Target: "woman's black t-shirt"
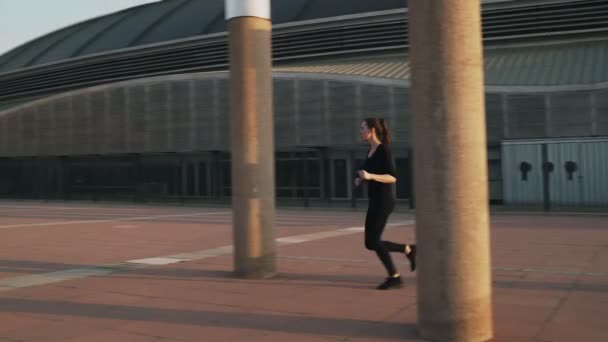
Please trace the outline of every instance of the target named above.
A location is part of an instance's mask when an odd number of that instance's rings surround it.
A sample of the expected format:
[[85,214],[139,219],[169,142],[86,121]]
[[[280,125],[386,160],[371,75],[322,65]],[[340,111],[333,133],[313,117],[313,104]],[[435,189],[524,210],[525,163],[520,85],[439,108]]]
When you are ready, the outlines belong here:
[[[389,174],[396,178],[396,174],[392,154],[389,147],[384,144],[379,144],[371,157],[367,158],[361,168],[361,169],[373,174]],[[368,183],[368,195],[370,203],[370,206],[392,206],[394,203],[393,184],[377,182],[377,181],[370,180]]]

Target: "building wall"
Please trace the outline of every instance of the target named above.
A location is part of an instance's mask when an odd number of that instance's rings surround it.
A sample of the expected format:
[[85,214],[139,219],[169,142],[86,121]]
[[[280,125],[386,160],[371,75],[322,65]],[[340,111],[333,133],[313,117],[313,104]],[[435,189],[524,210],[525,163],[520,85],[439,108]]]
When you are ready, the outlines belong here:
[[[5,157],[174,152],[229,150],[229,122],[226,74],[210,76],[199,74],[189,76],[174,76],[120,83],[73,92],[39,101],[0,113],[0,156]],[[277,148],[319,146],[345,146],[358,144],[358,122],[366,116],[381,116],[388,119],[396,145],[409,146],[410,120],[408,88],[388,81],[384,85],[376,80],[372,83],[327,75],[324,79],[314,79],[282,76],[277,74],[274,81],[275,136]],[[608,135],[608,90],[548,93],[487,93],[486,98],[486,114],[488,143],[493,146],[505,139],[580,137]]]
[[[7,131],[0,143],[0,156],[8,157],[29,156],[60,156],[100,154],[146,153],[229,150],[229,121],[226,74],[219,76],[168,77],[116,84],[73,92],[32,103],[0,115],[0,132]],[[408,142],[409,111],[406,88],[326,79],[298,79],[278,76],[274,81],[274,103],[276,144],[278,148],[317,146],[357,145],[359,121],[366,116],[376,115],[386,117],[395,134],[395,142],[405,146]]]
[[[95,155],[114,156],[137,154],[224,152],[229,150],[229,121],[226,73],[167,76],[112,84],[68,93],[37,101],[8,111],[0,112],[0,157],[13,158],[71,157],[77,158]],[[394,149],[402,164],[409,158],[410,119],[408,86],[404,82],[377,78],[315,74],[275,73],[274,86],[275,141],[277,150],[287,151],[310,147],[329,149],[329,158],[325,178],[329,184],[321,186],[326,196],[343,195],[351,196],[350,181],[345,190],[332,183],[337,179],[346,181],[364,148],[358,141],[358,124],[365,116],[381,116],[388,119],[394,138]],[[500,150],[500,141],[514,139],[608,136],[608,90],[539,93],[493,92],[486,93],[486,117],[489,157],[490,197],[495,200],[502,199],[503,184]],[[189,166],[177,161],[170,166],[178,171],[172,182],[184,184],[180,177],[185,177]],[[221,162],[212,168],[203,170],[209,177],[220,174]],[[187,185],[174,185],[173,193],[188,194]],[[346,170],[346,178],[332,177],[334,168]],[[349,151],[358,151],[352,156]],[[34,165],[29,162],[21,166]],[[136,168],[132,160],[130,166]]]

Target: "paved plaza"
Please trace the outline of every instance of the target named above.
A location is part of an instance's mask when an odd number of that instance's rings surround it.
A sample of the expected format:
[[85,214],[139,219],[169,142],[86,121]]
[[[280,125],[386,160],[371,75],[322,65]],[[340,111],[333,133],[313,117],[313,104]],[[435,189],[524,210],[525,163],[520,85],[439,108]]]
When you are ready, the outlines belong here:
[[[232,227],[230,207],[202,207],[23,201],[0,201],[0,341],[259,341],[417,341],[416,280],[403,256],[393,255],[406,281],[402,290],[378,291],[374,288],[385,276],[380,262],[363,245],[364,210],[278,209],[276,218],[277,258],[278,274],[270,280],[245,280],[232,276]],[[494,213],[491,222],[495,341],[608,341],[608,214]],[[398,241],[415,241],[414,215],[404,210],[391,216],[385,238]]]

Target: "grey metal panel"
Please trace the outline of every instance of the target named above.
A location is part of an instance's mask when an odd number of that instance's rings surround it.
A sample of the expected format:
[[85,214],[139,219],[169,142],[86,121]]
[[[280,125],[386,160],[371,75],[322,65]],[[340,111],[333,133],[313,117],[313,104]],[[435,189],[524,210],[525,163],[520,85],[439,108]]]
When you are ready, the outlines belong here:
[[490,49],[485,52],[486,68],[485,80],[486,84],[497,85],[556,85],[594,83],[601,82],[608,78],[608,68],[604,67],[603,57],[608,41],[595,41],[593,42],[581,42],[543,46],[528,47],[524,48]]
[[126,10],[130,16],[127,20],[121,21],[105,31],[99,38],[82,50],[81,55],[122,48],[130,46],[131,42],[145,30],[175,6],[175,1],[162,1],[152,5],[146,5]]
[[271,12],[272,20],[275,21],[275,17],[284,22],[290,22],[300,20],[299,16],[306,7],[312,2],[309,0],[291,0],[289,1],[271,1]]
[[214,144],[215,148],[220,149],[228,150],[231,142],[230,124],[229,98],[228,83],[228,79],[220,79],[216,81],[216,88],[217,102],[215,103],[217,112],[210,122],[217,122],[217,132],[216,139],[214,139]]
[[[194,122],[192,123],[195,127],[194,142],[194,149],[199,150],[207,150],[217,147],[214,140],[215,134],[215,130],[214,126],[215,122],[215,101],[219,100],[214,95],[214,80],[197,80],[194,84]],[[220,138],[228,140],[229,136]]]
[[487,138],[488,142],[498,142],[503,139],[503,114],[502,95],[498,94],[486,94],[485,98],[486,118],[486,122]]
[[391,131],[395,142],[402,142],[407,144],[411,144],[411,131],[410,127],[411,123],[410,107],[409,88],[393,87],[393,109],[395,117],[392,123]]
[[90,93],[89,97],[89,102],[90,122],[92,130],[90,139],[91,141],[91,154],[102,153],[106,153],[105,145],[107,140],[106,135],[106,115],[107,107],[105,91],[98,91]]
[[294,80],[288,80],[276,79],[273,81],[274,118],[275,146],[296,146],[296,134],[295,109],[296,101]]
[[568,92],[549,95],[551,100],[549,129],[551,137],[563,137],[586,136],[591,135],[592,128],[591,115],[590,96],[588,92]]
[[[516,86],[541,86],[591,84],[608,81],[608,68],[604,64],[605,57],[608,53],[608,40],[567,43],[562,44],[488,49],[484,52],[485,70],[485,85]],[[329,61],[319,61],[281,66],[276,69],[283,71],[359,75],[397,79],[410,79],[410,71],[409,60],[404,56],[388,56],[365,59],[355,59],[348,58]]]
[[21,154],[26,155],[32,156],[37,154],[37,147],[36,140],[37,142],[36,121],[36,117],[35,108],[31,107],[27,107],[19,110],[19,114],[21,122],[20,132],[19,132],[22,143],[21,146]]
[[5,117],[0,117],[0,156],[7,156],[9,155],[8,144],[8,125],[7,118]]
[[[170,1],[165,1],[167,8],[163,9],[163,14],[151,23],[132,40],[129,44],[129,46],[136,46],[141,44],[142,39],[149,35],[151,31],[160,29],[158,28],[167,22],[167,18],[175,18],[175,12],[182,8],[188,4],[189,0],[173,0],[171,6],[168,5]],[[160,31],[164,31],[162,28]],[[154,41],[150,42],[154,44]]]
[[[165,17],[162,21],[150,28],[146,34],[137,41],[137,44],[147,44],[162,41],[189,37],[204,34],[213,33],[218,30],[211,31],[205,30],[208,24],[212,22],[215,18],[219,16],[223,18],[224,2],[212,1],[189,0],[185,5],[176,9],[174,13]],[[221,28],[223,29],[223,19]]]
[[297,20],[305,20],[317,18],[321,16],[326,17],[358,13],[362,11],[370,12],[373,11],[378,11],[396,8],[402,8],[407,5],[407,1],[399,0],[376,0],[372,1],[368,0],[358,0],[342,1],[338,2],[334,1],[318,0],[309,0],[309,2],[305,9],[299,14]]
[[[541,86],[591,84],[608,81],[608,68],[604,64],[605,57],[608,53],[608,39],[598,41],[566,43],[561,44],[520,47],[496,48],[484,50],[485,85],[516,86]],[[347,74],[389,78],[396,79],[410,79],[410,73],[409,60],[405,57],[387,57],[354,60],[346,58],[342,60],[313,62],[288,66],[282,66],[277,69],[284,71]]]
[[89,130],[90,126],[88,121],[87,96],[83,94],[77,95],[72,98],[72,111],[73,115],[72,132],[72,150],[74,154],[79,155],[85,154],[90,151]]
[[597,131],[596,131],[598,135],[608,135],[608,91],[600,91],[596,93],[596,119]]
[[126,90],[129,101],[128,100],[129,105],[128,112],[129,112],[128,121],[129,132],[128,133],[128,144],[130,148],[130,152],[136,153],[140,153],[145,150],[146,142],[146,134],[148,126],[146,122],[147,103],[146,90],[144,85],[136,85],[138,86],[127,87]]
[[361,59],[353,61],[349,59],[330,61],[317,61],[304,64],[288,65],[275,67],[276,71],[292,72],[311,73],[340,74],[388,78],[395,79],[408,79],[410,76],[410,70],[409,61],[405,56],[401,57],[396,57],[381,57],[370,59]]
[[167,132],[168,120],[168,107],[167,109],[168,97],[167,86],[163,83],[159,83],[150,85],[148,103],[149,103],[148,120],[148,149],[152,152],[161,152],[168,151],[168,136]]
[[114,15],[103,16],[97,19],[80,24],[78,31],[74,32],[68,39],[61,41],[32,61],[32,64],[42,64],[50,62],[57,61],[71,57],[88,42],[109,27],[124,17],[127,12],[121,12]]
[[12,156],[20,155],[21,135],[19,134],[20,128],[18,125],[18,119],[19,113],[17,112],[4,117],[6,120],[6,124],[7,140],[6,149],[9,156],[14,155]]
[[[125,79],[133,79],[152,75],[178,73],[193,71],[225,70],[228,63],[227,43],[224,35],[210,38],[123,51],[116,54],[82,59],[75,63],[71,61],[10,74],[6,79],[0,81],[0,98],[8,100],[18,99],[28,95],[48,94],[58,90]],[[395,50],[403,51],[406,36],[404,27],[390,27],[390,35],[381,28],[368,26],[373,24],[346,22],[344,18],[324,25],[331,25],[332,30],[326,29],[330,37],[321,39],[319,28],[308,26],[299,30],[286,28],[273,36],[274,59],[283,65],[276,70],[306,72],[320,72],[379,77],[401,80],[409,78],[410,70],[406,55],[395,55]],[[599,83],[608,81],[608,69],[603,62],[608,48],[608,40],[595,40],[584,42],[566,42],[550,45],[544,42],[536,46],[509,47],[487,49],[485,58],[487,69],[485,73],[487,85],[506,86],[555,86],[563,88],[594,88]],[[387,52],[382,56],[375,55],[362,60],[350,58],[330,61],[307,58],[315,54],[327,56],[364,55],[363,50],[376,50],[381,48]],[[310,60],[308,64],[300,64],[302,60]],[[353,27],[364,31],[364,35]],[[383,22],[388,19],[380,17]]]
[[54,101],[54,118],[55,148],[54,155],[67,155],[72,153],[72,143],[71,139],[72,135],[72,118],[71,97],[65,96]]
[[347,83],[330,81],[328,86],[329,100],[329,130],[328,143],[334,145],[351,144],[357,141],[357,135],[359,123],[354,120],[356,109],[356,89],[355,85]]
[[387,86],[377,85],[361,85],[361,109],[363,117],[379,117],[389,119],[390,111],[391,113],[390,104],[391,100],[389,90]]
[[393,102],[394,100],[392,91],[389,87],[382,85],[364,85],[361,86],[361,107],[360,111],[362,118],[371,117],[377,117],[385,119],[390,130],[393,142],[398,141],[402,141],[407,137],[395,135],[394,127],[395,127],[397,119],[402,120],[402,117],[397,118],[396,114],[393,110]]
[[37,108],[38,136],[39,136],[38,145],[38,151],[39,155],[54,155],[54,128],[53,117],[52,119],[53,103],[51,102],[46,102],[40,104],[36,106]]
[[505,144],[515,145],[520,144],[528,145],[531,144],[544,144],[544,143],[548,144],[571,143],[581,143],[594,142],[607,141],[608,137],[571,137],[567,138],[551,138],[531,139],[509,140],[502,142]]
[[301,80],[299,84],[299,120],[300,144],[307,146],[318,146],[324,139],[323,133],[324,117],[324,101],[323,80]]
[[[581,204],[581,196],[582,183],[580,159],[580,143],[557,143],[548,145],[548,160],[554,164],[554,169],[550,177],[550,198],[552,204],[565,205],[577,205]],[[575,162],[578,166],[578,171],[572,174],[571,180],[565,168],[566,162]]]
[[[521,144],[502,144],[502,166],[504,203],[509,204],[537,204],[542,203],[543,197],[542,187],[541,156],[541,148],[539,144],[531,144],[527,145]],[[531,165],[531,169],[528,173],[525,181],[520,170],[520,164],[525,161]]]
[[509,61],[513,64],[504,68],[510,71],[506,75],[506,76],[503,80],[504,84],[519,84],[525,79],[526,75],[530,75],[534,71],[534,66],[530,57],[533,51],[527,50],[520,51],[516,54],[511,51],[506,51],[507,55],[514,54],[509,58],[503,59]]
[[489,159],[488,162],[488,177],[489,185],[488,183],[489,199],[492,200],[503,200],[503,187],[502,164],[499,159],[493,159],[492,156],[493,154],[500,155],[501,149],[498,147],[489,149],[488,154]]
[[[224,0],[193,0],[186,2],[182,0],[165,0],[128,9],[99,18],[95,18],[78,24],[72,27],[42,37],[20,49],[17,53],[10,54],[6,59],[8,63],[0,66],[4,71],[24,66],[20,61],[29,56],[26,61],[42,53],[56,41],[55,37],[62,34],[61,39],[65,38],[65,31],[85,31],[93,22],[114,20],[114,24],[104,29],[91,43],[80,37],[66,39],[66,46],[73,51],[74,45],[81,44],[81,48],[77,48],[79,56],[137,45],[161,42],[182,38],[189,38],[204,34],[222,32],[226,31],[224,16]],[[272,1],[273,23],[278,24],[293,21],[295,15],[304,18],[322,18],[345,14],[404,8],[404,0],[382,0],[371,2],[364,0],[357,0],[357,4],[350,0],[333,1],[331,5],[324,4],[324,2],[308,5],[313,0],[293,0],[289,1]],[[121,16],[126,17],[124,21],[116,18]],[[95,36],[95,29],[88,34]],[[49,60],[45,57],[41,60]]]
[[[274,22],[279,23],[292,20],[296,12],[300,18],[321,18],[339,15],[369,12],[364,18],[343,17],[332,21],[340,23],[306,23],[299,27],[283,25],[281,34],[275,35],[277,44],[282,41],[288,45],[286,49],[276,48],[277,55],[299,58],[314,51],[325,54],[340,54],[379,49],[400,50],[407,46],[406,15],[400,10],[371,15],[371,11],[404,8],[404,1],[394,0],[369,1],[365,0],[334,0],[330,2],[318,0],[305,2],[297,1],[273,1]],[[494,84],[491,75],[495,69],[504,71],[501,76],[514,76],[512,82],[533,85],[550,83],[556,85],[587,83],[594,84],[608,77],[608,68],[604,67],[605,44],[586,41],[567,45],[555,44],[548,46],[527,46],[522,48],[488,49],[487,54],[490,59],[497,57],[498,63],[488,60],[488,84]],[[206,16],[223,5],[221,0],[194,1],[168,0],[109,15],[109,17],[126,16],[128,20],[121,21],[102,33],[98,40],[75,54],[80,55],[95,51],[127,47],[134,42],[129,38],[144,36],[137,42],[164,42],[169,38],[197,36],[192,27],[219,24],[218,31],[224,31],[223,20],[218,20],[218,15]],[[518,8],[519,14],[514,17],[510,4],[500,9],[484,10],[484,34],[491,39],[500,38],[527,37],[557,32],[561,34],[605,30],[605,23],[608,16],[606,6],[599,1],[573,1],[566,4],[539,4],[533,7]],[[129,51],[131,64],[137,63],[143,70],[134,68],[128,77],[135,78],[150,73],[149,69],[165,68],[170,62],[168,56],[173,57],[185,51],[155,48],[144,52],[155,57],[156,62],[143,62],[142,51]],[[84,72],[78,83],[71,77],[71,83],[65,82],[79,68],[63,65],[54,70],[58,74],[51,78],[54,86],[100,82],[99,76],[92,77],[93,72]],[[191,46],[189,58],[184,58],[173,64],[172,72],[184,65],[208,66],[219,59],[198,59],[203,43],[202,38],[195,47]],[[105,80],[126,76],[117,70],[124,65],[125,52],[121,50],[121,58],[112,58],[112,66],[105,64],[104,68],[115,68],[110,72],[104,72]],[[26,83],[24,79],[15,80],[30,92],[43,90],[31,86],[49,80],[41,73],[25,77],[32,83]],[[90,71],[101,69],[99,61],[90,60],[86,63]],[[76,25],[79,34],[91,26],[91,20]],[[65,40],[66,46],[76,45],[82,40],[70,37]],[[545,66],[556,59],[565,65],[553,65],[548,72]],[[20,59],[23,48],[17,53],[10,53],[12,60]],[[378,29],[381,33],[373,37],[366,35],[372,31]],[[223,55],[219,64],[225,64],[227,55]],[[21,88],[10,95],[22,94]],[[92,20],[96,21],[111,19],[104,17]],[[320,37],[333,39],[328,43]],[[54,87],[48,86],[43,91],[49,91]],[[384,73],[393,74],[390,70]]]
[[[133,16],[122,22],[118,23],[101,35],[98,41],[84,49],[83,54],[110,49],[123,48],[133,43],[132,39],[145,33],[135,44],[142,44],[160,42],[178,38],[193,37],[204,33],[225,31],[225,24],[222,15],[223,0],[166,0],[111,14],[106,17],[94,19],[75,25],[75,30],[83,31],[82,27],[91,26],[91,22],[102,19],[109,20],[121,15]],[[483,5],[483,19],[484,37],[493,41],[499,38],[532,37],[544,34],[592,32],[605,29],[607,10],[602,1],[557,1],[522,7],[514,0],[499,8],[491,8],[491,5]],[[391,10],[377,15],[384,21],[391,21],[392,27],[406,31],[407,17],[403,11],[407,4],[406,0],[294,0],[288,1],[272,1],[273,22],[279,24],[300,20],[315,19]],[[573,61],[571,73],[556,67],[545,73],[540,79],[535,77],[539,83],[545,78],[568,73],[575,78],[594,80],[607,69],[590,69],[589,65],[602,60],[597,56],[586,51],[586,45],[582,44],[580,48],[571,50],[563,61]],[[520,64],[516,72],[502,76],[526,77],[524,70],[536,71],[540,60],[538,48],[525,52],[529,57],[525,64]],[[33,45],[45,44],[55,36],[49,35],[28,44],[17,53],[11,54],[10,58],[1,55],[0,60],[6,59],[10,61],[18,59]],[[391,47],[402,47],[407,45],[407,35],[403,34],[393,42]],[[503,62],[490,64],[493,68],[511,67],[510,58]],[[315,27],[317,34],[327,34],[323,27]],[[378,21],[366,18],[367,24],[377,25]],[[82,39],[74,39],[68,45],[76,44]],[[337,32],[350,30],[341,27]],[[40,53],[46,49],[35,48]],[[349,18],[355,22],[361,18]],[[540,75],[535,72],[533,76]]]
[[171,94],[171,114],[172,122],[168,125],[172,133],[172,145],[176,151],[185,151],[191,149],[190,136],[190,88],[189,90],[190,82],[188,81],[183,81],[179,82],[173,82],[170,84]]
[[608,140],[601,142],[593,142],[581,143],[581,160],[580,171],[582,178],[582,203],[586,205],[604,206],[608,206]]
[[[91,122],[87,121],[87,103],[74,100],[73,112],[86,111],[84,116],[75,113],[71,134],[68,126],[61,128],[62,122],[70,122],[62,119],[57,102],[62,100],[55,98],[46,102],[53,110],[54,121],[46,123],[46,130],[56,134],[59,148],[55,149],[52,139],[41,139],[36,145],[48,150],[42,154],[62,154],[62,139],[74,139],[75,154],[145,152],[145,138],[137,139],[137,134],[145,134],[148,128],[145,121],[147,111],[165,114],[155,129],[162,139],[189,139],[188,134],[184,135],[175,132],[177,121],[186,122],[183,128],[200,126],[196,130],[199,141],[196,150],[212,150],[228,146],[230,135],[228,131],[228,97],[226,80],[201,80],[194,74],[191,82],[189,76],[170,77],[155,86],[162,92],[159,96],[151,87],[150,101],[147,100],[144,86],[109,85],[105,90],[85,90],[80,96],[91,98]],[[407,144],[409,119],[407,115],[409,111],[406,88],[367,85],[355,82],[319,80],[299,80],[301,93],[306,95],[297,98],[301,101],[298,105],[303,113],[312,110],[316,114],[303,132],[304,140],[317,146],[354,145],[358,143],[358,119],[359,112],[386,106],[391,118],[390,124],[394,137],[405,138],[399,141]],[[295,106],[293,80],[283,78],[274,80],[275,92],[275,116],[278,128],[280,120],[294,121],[294,111],[288,108]],[[544,96],[534,94],[529,96],[519,95],[508,95],[511,100],[525,99],[518,105],[511,105],[510,110],[530,110]],[[9,147],[21,146],[20,124],[29,120],[20,116],[20,112],[9,111],[1,117],[17,116],[17,137],[10,139]],[[90,134],[87,130],[81,133],[86,139],[84,143],[76,143],[78,133],[75,127],[84,125],[91,128]],[[605,101],[601,96],[597,96],[597,119],[606,117],[602,111]],[[199,86],[192,93],[193,104],[189,104],[188,82]],[[200,120],[201,103],[209,107],[208,116]],[[379,107],[370,98],[366,98],[366,91],[381,99]],[[298,133],[294,126],[288,138],[295,140]],[[325,113],[328,119],[329,134],[324,133]],[[177,79],[182,80],[171,84],[171,97],[166,92],[169,84]],[[126,130],[129,143],[125,146],[123,134]],[[167,116],[167,103],[171,101],[171,113]],[[126,118],[124,112],[128,112],[129,121],[120,122]],[[524,125],[531,121],[522,115]],[[124,96],[124,86],[127,90],[128,102]],[[363,95],[357,98],[357,86]],[[324,90],[325,82],[329,86],[326,94]],[[112,115],[119,113],[116,123]],[[277,147],[285,146],[277,139]],[[93,140],[89,146],[87,136]],[[150,141],[153,145],[156,141],[151,137]],[[221,88],[214,89],[216,82]],[[281,111],[282,106],[290,111]],[[106,122],[106,115],[111,121]],[[113,144],[119,145],[108,149]],[[91,91],[91,95],[83,95]],[[311,119],[303,116],[303,120]],[[284,90],[283,85],[289,85]]]
[[28,48],[28,44],[27,43],[25,44],[17,47],[1,55],[0,56],[0,70],[2,70],[2,65],[11,59],[12,57],[17,55],[23,51],[27,48]]
[[508,107],[508,121],[510,138],[527,138],[542,137],[546,136],[545,128],[546,126],[546,107],[544,95],[538,94],[517,94],[515,95],[507,95]]
[[106,148],[109,153],[124,153],[127,148],[125,129],[126,121],[126,116],[125,112],[126,106],[126,102],[125,89],[122,87],[108,89],[108,107],[106,127],[107,140],[106,141]]
[[71,26],[51,33],[34,40],[21,47],[19,53],[11,56],[4,64],[0,64],[0,72],[21,68],[29,65],[30,61],[58,42],[64,39],[77,30],[77,26]]

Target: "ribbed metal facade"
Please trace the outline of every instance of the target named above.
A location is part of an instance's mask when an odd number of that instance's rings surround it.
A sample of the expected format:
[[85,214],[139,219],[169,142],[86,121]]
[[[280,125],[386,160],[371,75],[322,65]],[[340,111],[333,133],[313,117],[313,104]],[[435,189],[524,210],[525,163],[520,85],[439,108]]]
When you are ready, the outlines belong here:
[[[0,157],[67,156],[73,155],[149,153],[228,150],[229,136],[227,85],[226,74],[222,73],[214,76],[166,77],[94,88],[38,101],[0,114],[0,131],[12,132],[1,140]],[[277,74],[274,83],[276,148],[358,145],[358,126],[361,119],[368,116],[381,116],[387,118],[395,133],[395,143],[405,146],[409,143],[409,108],[405,99],[409,95],[406,88],[387,85],[376,85],[337,79],[305,79]]]
[[[39,101],[0,113],[0,132],[6,132],[0,139],[0,156],[21,156],[135,153],[204,150],[226,150],[228,142],[228,107],[226,74],[210,77],[201,73],[197,76],[167,77],[105,86],[71,93]],[[351,145],[357,138],[357,122],[364,117],[373,115],[387,117],[393,129],[397,142],[407,144],[409,135],[409,110],[408,87],[374,82],[366,83],[364,78],[356,79],[331,75],[308,77],[304,74],[277,74],[274,80],[276,140],[279,147],[308,146],[330,146]],[[608,109],[605,98],[606,91],[580,91],[543,94],[514,94],[488,93],[486,97],[486,119],[489,144],[497,144],[504,139],[554,138],[608,135]]]
[[[502,47],[487,48],[484,52],[485,76],[485,84],[489,86],[508,86],[529,87],[587,85],[608,82],[608,69],[605,60],[608,55],[608,41],[605,37],[586,41],[574,41],[551,44],[519,45],[506,48]],[[307,73],[324,73],[357,75],[395,79],[409,79],[411,71],[407,55],[396,55],[384,57],[359,58],[311,62],[285,66],[284,69]]]

